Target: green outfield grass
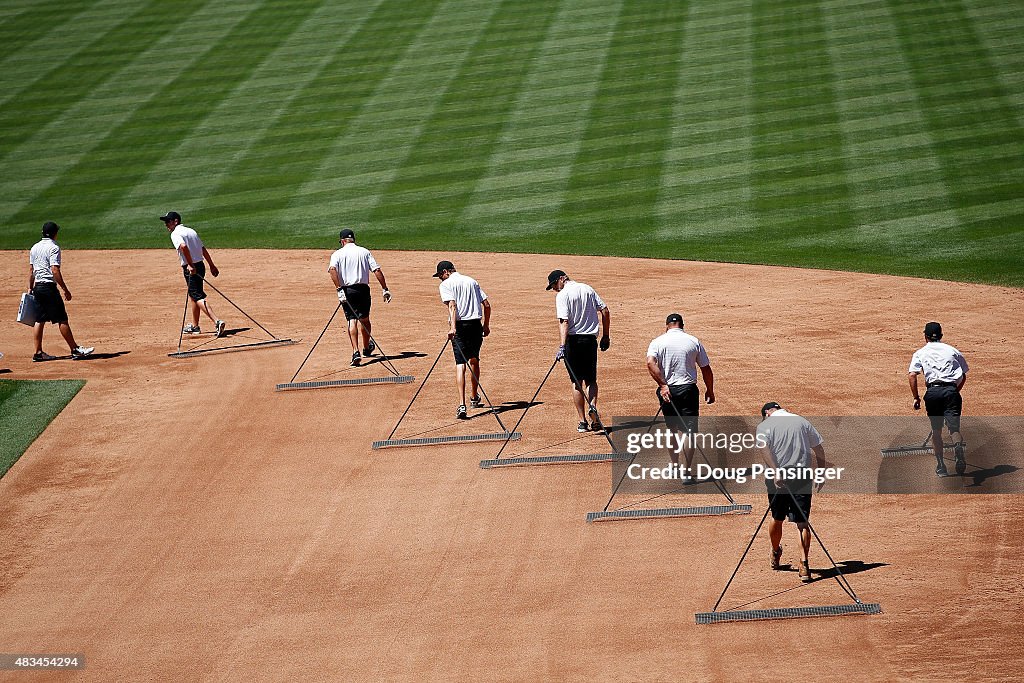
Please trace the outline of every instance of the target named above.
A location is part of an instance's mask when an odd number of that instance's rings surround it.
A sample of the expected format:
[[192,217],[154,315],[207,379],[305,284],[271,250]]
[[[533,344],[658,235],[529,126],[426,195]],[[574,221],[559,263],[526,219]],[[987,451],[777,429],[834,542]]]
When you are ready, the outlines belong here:
[[78,380],[38,381],[20,380],[0,380],[0,478],[6,473],[47,426],[75,396],[86,382]]
[[65,248],[170,246],[157,215],[178,209],[212,247],[335,247],[337,229],[350,225],[371,248],[509,251],[626,255],[781,264],[1024,285],[1024,4],[1005,0],[715,0],[680,2],[669,0],[264,0],[5,0],[0,9],[0,248],[27,249],[45,219],[62,223]]

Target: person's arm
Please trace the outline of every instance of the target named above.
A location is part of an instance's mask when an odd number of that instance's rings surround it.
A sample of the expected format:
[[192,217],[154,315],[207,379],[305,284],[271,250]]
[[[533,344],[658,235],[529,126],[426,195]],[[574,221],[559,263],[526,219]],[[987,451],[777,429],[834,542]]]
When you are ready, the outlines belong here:
[[715,403],[714,384],[714,375],[710,364],[709,364],[700,368],[701,373],[705,384],[705,400],[708,405]]
[[484,299],[482,303],[483,309],[483,336],[485,337],[489,336],[490,331],[489,324],[491,313],[491,305],[488,299]]
[[601,351],[606,351],[610,346],[610,310],[606,305],[601,311],[603,330],[603,335],[600,341],[600,347]]
[[565,347],[567,339],[569,327],[569,323],[567,319],[559,318],[559,331],[560,345],[555,357],[555,362],[564,359]]
[[195,269],[192,257],[189,250],[187,246],[183,243],[178,249],[178,250],[182,255],[185,261],[189,274],[195,274]]
[[[816,469],[820,467],[832,467],[832,463],[825,460],[824,455],[824,450],[823,445],[819,444],[812,447],[811,466]],[[816,485],[815,492],[820,492],[823,487],[825,482],[823,480]]]
[[647,356],[646,361],[647,368],[650,375],[658,385],[658,392],[663,401],[667,402],[671,401],[671,394],[667,383],[656,357],[652,356]]
[[449,300],[447,303],[450,327],[448,335],[449,339],[453,339],[456,335],[456,323],[458,320],[458,313],[456,303],[454,300]]
[[31,292],[34,287],[35,280],[34,273],[34,267],[30,262],[29,267],[29,272],[28,291]]
[[918,375],[921,373],[911,372],[908,375],[909,386],[914,399],[913,407],[915,411],[920,409],[921,401],[918,385]]
[[209,252],[205,246],[202,247],[202,252],[204,260],[209,264],[211,274],[216,278],[219,274],[219,270],[216,265],[215,265]]
[[72,294],[65,284],[61,273],[60,266],[54,265],[51,268],[55,281],[62,290],[64,294],[64,298],[68,301],[72,300]]
[[960,380],[957,386],[958,391],[962,390],[962,389],[966,382],[967,374],[965,371],[962,375]]
[[332,281],[337,290],[340,290],[342,287],[337,269],[333,266],[329,268],[329,273]]
[[386,303],[390,303],[392,297],[390,292],[386,283],[385,277],[381,269],[377,267],[373,272],[383,291],[383,298]]

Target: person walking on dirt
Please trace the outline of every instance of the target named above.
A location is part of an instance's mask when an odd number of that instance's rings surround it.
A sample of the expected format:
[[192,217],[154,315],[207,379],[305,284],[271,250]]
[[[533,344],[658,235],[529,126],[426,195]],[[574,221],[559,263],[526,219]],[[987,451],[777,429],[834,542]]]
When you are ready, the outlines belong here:
[[923,374],[927,388],[924,397],[924,401],[931,425],[931,433],[934,453],[937,461],[936,474],[941,477],[948,475],[943,456],[944,447],[942,434],[943,424],[948,428],[954,448],[956,474],[961,475],[966,471],[966,464],[963,439],[960,430],[960,420],[962,412],[962,402],[961,391],[966,381],[966,376],[969,369],[965,357],[953,346],[941,342],[943,334],[940,322],[928,322],[924,329],[925,345],[913,354],[908,371],[909,384],[914,401],[913,410],[919,410],[921,405],[918,383],[918,376]]
[[[57,358],[44,352],[42,346],[44,327],[47,322],[57,325],[62,336],[69,347],[72,359],[79,359],[87,357],[93,353],[94,348],[80,346],[76,341],[69,323],[64,300],[72,301],[72,294],[64,280],[61,265],[61,249],[55,240],[60,227],[52,221],[42,225],[42,239],[31,248],[29,256],[29,273],[28,288],[35,300],[38,310],[37,320],[33,329],[35,347],[33,357],[34,362],[49,361]],[[64,294],[62,300],[58,287]]]
[[466,368],[468,363],[470,369],[471,394],[470,401],[472,408],[480,408],[482,403],[479,393],[480,361],[479,355],[483,340],[490,333],[489,322],[491,314],[491,306],[486,294],[475,279],[457,272],[453,262],[445,260],[438,263],[433,277],[441,279],[439,286],[441,301],[448,308],[449,330],[448,336],[452,341],[456,370],[455,379],[461,400],[455,416],[460,419],[467,419],[466,396]]
[[[678,312],[667,316],[665,333],[652,340],[647,351],[646,363],[650,375],[658,385],[656,394],[668,425],[678,431],[697,432],[700,400],[697,382],[697,367],[699,367],[705,384],[705,401],[709,405],[715,402],[713,371],[705,349],[697,338],[684,332],[684,319]],[[691,468],[694,451],[693,443],[688,440],[683,448],[687,471]],[[678,464],[678,454],[674,451],[669,452],[673,464]]]
[[[822,437],[809,421],[802,417],[784,410],[778,402],[766,402],[761,410],[763,420],[756,430],[757,437],[767,445],[761,449],[766,466],[774,470],[807,467],[816,468],[824,465],[824,451]],[[771,545],[771,569],[778,570],[781,563],[783,522],[787,519],[796,523],[801,538],[802,558],[799,570],[799,578],[805,583],[811,581],[808,556],[811,540],[809,517],[811,510],[812,480],[798,478],[786,479],[778,477],[765,479],[772,518],[768,526]]]
[[371,336],[372,325],[370,319],[371,301],[369,283],[369,274],[373,272],[383,291],[383,299],[385,303],[390,303],[392,296],[387,286],[384,274],[369,250],[356,244],[354,232],[350,229],[342,229],[339,235],[339,242],[342,246],[332,254],[328,270],[335,286],[348,323],[348,335],[353,350],[351,362],[352,367],[360,365],[361,356],[370,357],[376,348]]
[[206,275],[206,262],[210,267],[210,273],[217,278],[220,272],[196,231],[182,224],[180,214],[175,211],[169,211],[160,217],[170,234],[170,238],[179,258],[187,288],[187,293],[192,322],[183,329],[184,334],[200,334],[200,310],[206,313],[215,326],[215,337],[223,336],[226,324],[215,316],[210,306],[203,287]]
[[[560,344],[555,360],[564,360],[573,385],[573,399],[579,418],[578,432],[603,430],[597,410],[598,393],[597,368],[597,348],[604,352],[610,347],[610,310],[591,286],[573,281],[563,270],[554,270],[549,275],[546,289],[556,291],[556,313],[559,323]],[[598,332],[602,337],[598,343]],[[590,409],[588,414],[587,407],[589,402]]]

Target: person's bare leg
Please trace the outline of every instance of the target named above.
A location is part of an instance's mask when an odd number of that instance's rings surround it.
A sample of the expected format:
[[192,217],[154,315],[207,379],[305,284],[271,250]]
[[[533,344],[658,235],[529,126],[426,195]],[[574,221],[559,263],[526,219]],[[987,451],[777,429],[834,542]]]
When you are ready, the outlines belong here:
[[468,359],[472,372],[470,377],[471,387],[471,397],[480,397],[479,388],[480,364],[478,358]]
[[200,309],[199,304],[193,299],[189,298],[190,306],[190,310],[192,321],[194,327],[199,327]]
[[595,410],[597,409],[598,395],[598,384],[596,380],[595,381],[587,385],[588,395],[591,404]]
[[360,325],[358,320],[353,319],[353,320],[348,321],[348,334],[353,351],[359,351],[359,336],[358,332]]
[[466,405],[466,365],[460,363],[455,366],[455,375],[456,383],[460,399],[459,405]]
[[942,432],[941,428],[937,430],[933,430],[932,435],[933,449],[938,465],[944,465],[943,452],[943,443]]
[[79,346],[74,338],[72,331],[68,323],[67,322],[58,324],[59,331],[67,344],[72,352]]
[[812,535],[809,527],[805,524],[797,524],[800,532],[803,556],[803,561],[806,565],[809,560],[809,551],[811,544]]
[[783,522],[770,517],[768,527],[771,545],[773,551],[777,551],[781,544],[783,526]]
[[587,413],[586,402],[583,394],[575,383],[572,390],[573,392],[573,400],[579,416],[579,420],[585,422],[587,421]]
[[[216,317],[213,313],[211,307],[209,306],[208,299],[204,299],[197,304],[197,308],[201,308],[211,320],[212,322],[216,323],[218,319]],[[197,325],[199,319],[198,310],[195,316],[195,318]]]
[[43,330],[46,322],[36,322],[33,329],[34,342],[35,346],[35,353],[41,353],[42,351]]
[[368,349],[370,344],[370,338],[372,330],[372,325],[370,319],[368,317],[360,319],[361,324],[360,326],[362,334],[362,340],[361,349]]

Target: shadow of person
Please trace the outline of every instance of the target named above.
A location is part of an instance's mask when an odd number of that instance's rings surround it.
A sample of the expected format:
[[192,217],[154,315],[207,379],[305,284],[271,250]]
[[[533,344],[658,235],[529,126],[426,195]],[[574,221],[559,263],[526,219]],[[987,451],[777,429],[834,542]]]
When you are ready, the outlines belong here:
[[1020,469],[1017,466],[1004,464],[986,468],[980,468],[972,472],[964,473],[963,477],[972,479],[972,483],[968,484],[967,487],[973,487],[980,486],[986,480],[995,477],[1016,472]]

